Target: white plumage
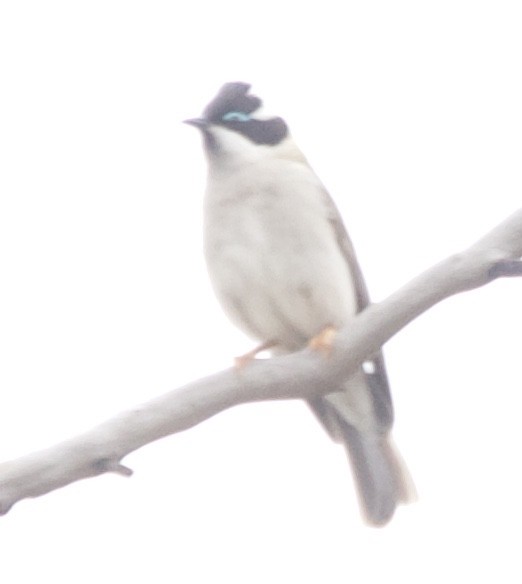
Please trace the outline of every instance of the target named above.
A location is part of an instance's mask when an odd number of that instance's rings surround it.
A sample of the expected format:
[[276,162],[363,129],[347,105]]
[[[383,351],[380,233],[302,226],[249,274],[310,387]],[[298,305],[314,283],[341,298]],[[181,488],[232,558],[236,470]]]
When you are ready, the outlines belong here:
[[[273,342],[277,352],[290,352],[302,348],[326,327],[340,328],[349,324],[350,319],[368,304],[368,296],[353,249],[336,208],[323,186],[290,136],[285,123],[281,118],[256,119],[254,115],[262,102],[248,93],[249,86],[241,83],[226,84],[205,110],[205,117],[187,121],[203,130],[209,167],[204,209],[205,254],[210,278],[216,294],[229,318],[248,335],[262,343]],[[391,440],[390,433],[393,420],[393,411],[383,359],[379,352],[336,392],[311,401],[310,405],[333,439],[344,444],[348,452],[364,516],[372,525],[382,525],[390,519],[398,503],[411,499],[414,491],[407,471]]]

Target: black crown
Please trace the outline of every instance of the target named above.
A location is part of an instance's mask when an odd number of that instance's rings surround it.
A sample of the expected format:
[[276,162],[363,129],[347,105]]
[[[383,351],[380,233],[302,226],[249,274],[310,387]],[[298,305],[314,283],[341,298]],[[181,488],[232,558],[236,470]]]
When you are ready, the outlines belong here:
[[262,104],[261,99],[256,96],[247,94],[251,87],[250,84],[239,82],[231,82],[224,84],[216,96],[207,106],[204,111],[204,115],[206,119],[212,122],[219,122],[226,113],[233,112],[242,112],[247,114],[251,114],[260,108]]

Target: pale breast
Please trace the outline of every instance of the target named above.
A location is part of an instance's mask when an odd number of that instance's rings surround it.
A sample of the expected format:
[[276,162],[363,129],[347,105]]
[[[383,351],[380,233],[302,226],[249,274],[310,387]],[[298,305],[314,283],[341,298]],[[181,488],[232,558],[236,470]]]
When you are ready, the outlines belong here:
[[306,164],[272,161],[270,163],[258,164],[227,177],[211,177],[205,200],[205,253],[210,277],[217,296],[231,320],[250,336],[262,341],[275,340],[289,351],[302,346],[327,325],[340,326],[356,312],[356,303],[350,270],[336,240],[321,193],[322,185]]

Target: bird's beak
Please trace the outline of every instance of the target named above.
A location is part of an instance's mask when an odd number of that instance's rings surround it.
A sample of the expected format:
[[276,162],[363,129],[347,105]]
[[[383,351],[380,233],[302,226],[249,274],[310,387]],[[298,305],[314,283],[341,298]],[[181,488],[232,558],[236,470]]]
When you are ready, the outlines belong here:
[[209,124],[208,120],[204,118],[194,118],[190,119],[187,119],[182,122],[192,126],[193,126],[199,129],[204,130]]

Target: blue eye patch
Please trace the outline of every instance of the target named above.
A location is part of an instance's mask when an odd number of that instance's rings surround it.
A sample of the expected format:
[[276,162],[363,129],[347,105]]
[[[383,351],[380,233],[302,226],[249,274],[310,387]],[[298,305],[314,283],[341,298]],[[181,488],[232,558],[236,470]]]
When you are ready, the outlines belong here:
[[227,122],[237,121],[242,122],[248,121],[251,119],[250,115],[243,112],[236,111],[232,111],[227,113],[222,116],[222,121]]

